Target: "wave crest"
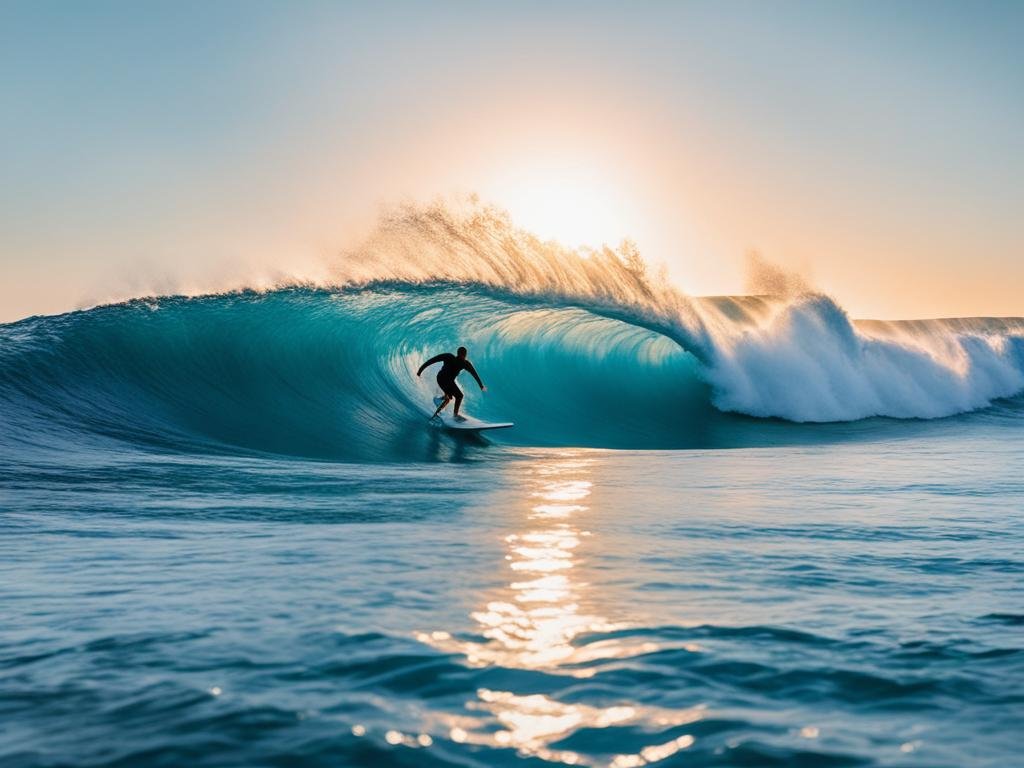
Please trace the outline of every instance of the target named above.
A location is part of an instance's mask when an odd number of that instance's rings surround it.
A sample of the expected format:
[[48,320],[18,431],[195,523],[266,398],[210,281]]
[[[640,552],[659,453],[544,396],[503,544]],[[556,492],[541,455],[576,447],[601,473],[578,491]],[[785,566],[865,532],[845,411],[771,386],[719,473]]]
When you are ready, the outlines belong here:
[[732,445],[786,438],[763,422],[753,431],[721,412],[802,422],[854,421],[869,417],[934,418],[977,409],[1024,391],[1024,321],[1005,319],[892,322],[854,321],[827,296],[691,298],[650,273],[634,246],[573,251],[516,229],[503,212],[481,205],[459,212],[439,206],[400,208],[384,218],[373,237],[338,260],[326,288],[296,287],[193,298],[164,297],[0,326],[0,398],[9,417],[0,427],[0,441],[44,445],[83,435],[202,450],[237,449],[333,458],[390,459],[425,456],[422,418],[434,387],[412,374],[425,355],[466,342],[485,378],[495,384],[488,398],[473,397],[468,407],[480,416],[516,420],[517,428],[501,438],[525,444],[671,448],[698,445]]

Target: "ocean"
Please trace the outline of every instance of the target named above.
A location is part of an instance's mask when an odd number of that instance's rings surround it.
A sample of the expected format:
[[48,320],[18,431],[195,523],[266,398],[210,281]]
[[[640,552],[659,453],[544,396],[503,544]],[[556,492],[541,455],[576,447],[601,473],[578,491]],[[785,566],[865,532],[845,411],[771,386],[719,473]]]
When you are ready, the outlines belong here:
[[[541,284],[528,264],[509,262],[517,273],[423,280],[399,274],[357,285],[146,298],[0,326],[0,758],[2,766],[611,766],[1023,766],[1019,745],[1024,717],[1024,320],[853,321],[827,296],[686,299],[641,280],[635,265],[593,253]],[[514,429],[462,437],[427,423],[434,379],[414,376],[420,361],[464,343],[489,392],[465,381],[467,411],[480,418],[515,421]]]

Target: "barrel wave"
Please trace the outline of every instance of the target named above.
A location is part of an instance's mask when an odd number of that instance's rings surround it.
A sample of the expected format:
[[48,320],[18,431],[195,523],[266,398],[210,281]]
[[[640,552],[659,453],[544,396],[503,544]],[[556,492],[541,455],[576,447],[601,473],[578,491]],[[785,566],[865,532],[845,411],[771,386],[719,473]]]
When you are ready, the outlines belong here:
[[472,201],[465,205],[402,206],[384,214],[371,234],[315,276],[277,276],[268,283],[248,276],[230,285],[179,295],[136,298],[54,317],[36,317],[0,327],[0,442],[13,448],[42,450],[129,444],[163,450],[277,455],[355,461],[402,461],[438,457],[452,439],[425,425],[425,415],[436,389],[430,373],[417,380],[415,370],[429,356],[465,343],[490,390],[485,396],[470,385],[466,410],[483,419],[513,420],[517,427],[493,438],[503,444],[651,449],[740,446],[827,440],[890,428],[913,429],[906,420],[934,420],[983,410],[987,417],[1018,419],[1024,387],[1024,320],[986,318],[903,322],[853,321],[835,301],[821,294],[692,298],[652,271],[633,245],[574,250],[538,238],[514,225],[504,211]]
[[4,440],[39,447],[99,440],[113,440],[187,451],[235,451],[363,460],[417,458],[437,436],[426,424],[425,411],[436,388],[429,371],[419,380],[414,371],[429,354],[465,343],[492,390],[485,395],[470,390],[467,409],[485,418],[503,415],[517,420],[514,442],[539,445],[671,446],[675,432],[685,433],[687,416],[707,409],[708,390],[695,359],[664,336],[576,309],[527,306],[454,288],[410,286],[341,293],[290,288],[269,293],[137,301],[51,318],[37,318],[4,327],[0,392],[7,414]]
[[209,296],[142,299],[54,317],[39,317],[0,327],[0,401],[5,414],[0,441],[23,450],[69,449],[128,443],[157,450],[282,455],[333,460],[394,461],[430,459],[453,439],[426,424],[426,409],[436,388],[429,371],[417,380],[415,369],[431,354],[465,343],[490,390],[484,395],[469,382],[466,410],[483,419],[513,419],[518,426],[494,439],[511,445],[649,448],[749,445],[824,439],[836,430],[794,422],[851,422],[874,416],[927,419],[984,409],[1002,397],[1000,417],[1017,419],[1024,380],[1024,324],[1014,320],[935,321],[912,323],[853,323],[829,298],[813,295],[791,299],[745,298],[689,300],[682,315],[678,304],[639,306],[581,294],[529,291],[480,283],[390,281],[340,289],[292,288]]

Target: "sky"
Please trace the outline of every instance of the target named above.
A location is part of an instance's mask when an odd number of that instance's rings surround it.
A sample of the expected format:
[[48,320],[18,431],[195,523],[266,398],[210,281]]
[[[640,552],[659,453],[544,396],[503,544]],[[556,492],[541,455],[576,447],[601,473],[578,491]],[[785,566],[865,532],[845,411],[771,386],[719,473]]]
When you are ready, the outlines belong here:
[[521,226],[573,246],[634,241],[649,262],[666,265],[673,282],[693,295],[742,293],[745,258],[753,250],[836,297],[854,317],[888,318],[1024,314],[1024,2],[729,2],[621,3],[61,2],[0,2],[0,322],[145,293],[239,287],[250,274],[298,273],[343,251],[367,233],[383,205],[474,195],[505,208]]

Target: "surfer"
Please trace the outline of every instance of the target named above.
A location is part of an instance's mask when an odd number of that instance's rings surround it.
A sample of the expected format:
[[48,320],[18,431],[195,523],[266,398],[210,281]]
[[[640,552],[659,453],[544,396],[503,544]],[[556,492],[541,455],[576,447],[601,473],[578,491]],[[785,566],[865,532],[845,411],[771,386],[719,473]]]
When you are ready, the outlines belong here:
[[463,393],[456,383],[456,378],[462,370],[467,370],[474,378],[483,392],[486,388],[472,364],[467,358],[467,348],[459,346],[456,356],[446,352],[435,356],[423,363],[417,372],[417,376],[421,376],[424,369],[436,363],[441,362],[442,366],[436,377],[437,383],[445,395],[432,418],[436,418],[449,402],[454,399],[454,418],[459,421],[466,421],[465,417],[459,414],[461,403],[464,397]]

